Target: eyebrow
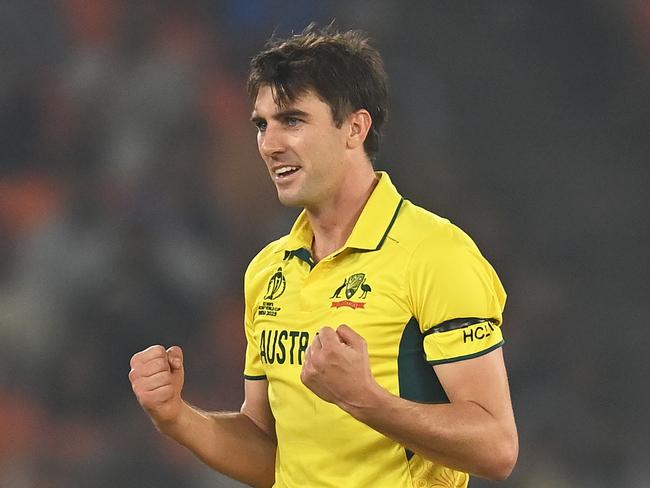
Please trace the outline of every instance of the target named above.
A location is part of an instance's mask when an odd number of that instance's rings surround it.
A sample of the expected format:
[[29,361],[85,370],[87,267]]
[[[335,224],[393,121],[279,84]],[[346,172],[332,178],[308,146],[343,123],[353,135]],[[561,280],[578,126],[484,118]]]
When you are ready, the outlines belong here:
[[[294,117],[300,117],[305,118],[309,117],[309,113],[301,110],[295,109],[288,109],[286,110],[282,110],[273,114],[271,118],[277,120],[279,120]],[[254,111],[250,119],[252,123],[257,123],[265,120],[265,118],[255,114],[257,113]]]

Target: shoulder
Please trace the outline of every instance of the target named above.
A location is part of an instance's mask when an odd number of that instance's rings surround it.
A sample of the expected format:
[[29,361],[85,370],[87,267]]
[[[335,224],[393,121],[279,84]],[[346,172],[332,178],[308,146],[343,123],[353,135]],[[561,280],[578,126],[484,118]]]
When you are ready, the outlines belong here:
[[286,235],[276,240],[271,242],[261,249],[257,254],[250,262],[246,270],[245,277],[245,281],[248,281],[252,279],[261,271],[266,269],[284,258],[283,253],[286,247],[286,244],[289,239],[289,235]]
[[404,269],[407,288],[415,315],[421,323],[427,325],[438,324],[450,319],[466,317],[488,317],[494,319],[495,323],[501,324],[501,315],[506,298],[506,293],[495,271],[482,254],[472,239],[462,229],[445,219],[409,203],[406,207],[401,228],[396,229],[395,238],[401,238],[410,251]]
[[404,215],[400,226],[396,226],[395,236],[406,249],[406,259],[404,267],[404,273],[413,290],[420,288],[429,288],[436,283],[441,287],[440,292],[453,284],[458,284],[459,290],[467,288],[468,283],[474,283],[478,286],[482,283],[495,283],[495,288],[501,288],[495,271],[468,234],[447,219],[405,201]]
[[416,255],[422,254],[431,258],[443,256],[449,257],[450,253],[471,251],[478,252],[476,245],[464,231],[447,219],[414,204],[408,200],[404,200],[399,216],[390,236],[407,248],[409,253]]

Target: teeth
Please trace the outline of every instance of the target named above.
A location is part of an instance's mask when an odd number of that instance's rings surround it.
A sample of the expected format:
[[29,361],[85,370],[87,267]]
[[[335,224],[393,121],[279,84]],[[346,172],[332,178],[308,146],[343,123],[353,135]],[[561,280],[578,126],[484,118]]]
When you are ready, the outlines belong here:
[[296,170],[300,168],[296,166],[286,166],[288,167],[283,167],[276,170],[275,173],[275,174],[279,176],[294,170]]

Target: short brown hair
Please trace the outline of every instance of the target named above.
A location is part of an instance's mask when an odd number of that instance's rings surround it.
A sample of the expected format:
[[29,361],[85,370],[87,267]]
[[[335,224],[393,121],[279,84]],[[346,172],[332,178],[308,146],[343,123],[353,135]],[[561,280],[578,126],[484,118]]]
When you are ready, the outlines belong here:
[[367,36],[359,31],[338,32],[331,25],[319,30],[314,24],[310,24],[303,32],[284,39],[273,37],[266,44],[264,50],[252,58],[247,86],[249,95],[254,99],[262,85],[271,85],[275,102],[284,107],[312,88],[320,98],[330,106],[335,124],[339,128],[346,117],[356,110],[366,109],[372,117],[372,125],[363,146],[369,158],[373,161],[379,149],[382,127],[387,117],[387,79],[382,58],[378,51],[370,45]]

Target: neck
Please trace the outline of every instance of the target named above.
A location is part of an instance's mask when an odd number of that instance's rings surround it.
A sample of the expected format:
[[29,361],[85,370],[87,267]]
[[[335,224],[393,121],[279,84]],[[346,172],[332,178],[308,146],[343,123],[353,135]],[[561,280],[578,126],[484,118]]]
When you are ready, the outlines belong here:
[[338,188],[336,193],[328,204],[315,208],[306,210],[314,236],[312,246],[313,259],[317,262],[341,248],[350,236],[363,209],[378,181],[372,167],[368,167],[368,169],[357,173],[346,176],[345,183]]

